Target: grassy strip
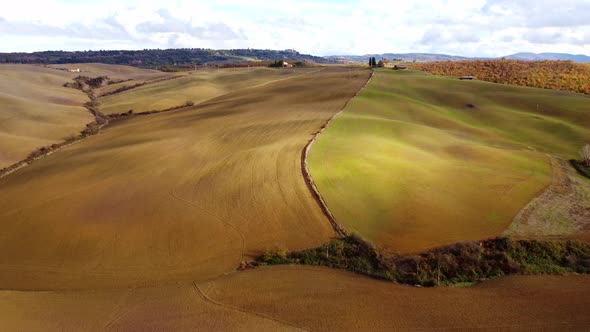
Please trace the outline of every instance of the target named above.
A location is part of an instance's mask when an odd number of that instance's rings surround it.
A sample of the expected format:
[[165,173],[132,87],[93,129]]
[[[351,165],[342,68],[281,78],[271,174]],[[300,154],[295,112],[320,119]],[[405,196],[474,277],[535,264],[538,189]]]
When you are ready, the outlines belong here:
[[570,160],[571,165],[582,175],[588,178],[590,178],[590,167],[588,167],[581,161],[575,160],[571,159],[573,160]]
[[178,76],[167,77],[144,82],[138,83],[131,85],[126,85],[121,87],[117,89],[100,95],[99,97],[104,97],[116,94],[130,90],[147,85],[161,82],[169,80],[176,79],[182,77],[186,77],[182,75],[178,75]]
[[557,274],[590,273],[590,245],[582,242],[572,241],[513,240],[508,238],[499,238],[476,242],[458,243],[438,248],[416,255],[409,256],[393,255],[385,257],[371,245],[357,236],[353,235],[332,241],[319,247],[291,253],[280,249],[266,252],[263,256],[259,257],[254,265],[296,264],[324,266],[346,270],[377,278],[406,284],[426,286],[446,285],[467,286],[483,280],[511,274]]

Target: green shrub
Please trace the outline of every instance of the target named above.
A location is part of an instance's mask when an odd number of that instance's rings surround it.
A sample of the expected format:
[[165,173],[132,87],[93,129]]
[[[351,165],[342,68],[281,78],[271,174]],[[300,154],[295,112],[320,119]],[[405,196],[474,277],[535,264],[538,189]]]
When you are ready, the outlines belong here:
[[312,249],[289,253],[276,248],[258,258],[258,262],[264,264],[293,264],[318,265],[347,270],[377,278],[408,284],[425,286],[470,284],[486,279],[513,274],[545,274],[590,273],[590,244],[574,241],[562,241],[512,240],[505,237],[475,242],[467,242],[457,243],[431,250],[417,255],[407,256],[393,256],[386,261],[374,246],[357,235],[350,235]]

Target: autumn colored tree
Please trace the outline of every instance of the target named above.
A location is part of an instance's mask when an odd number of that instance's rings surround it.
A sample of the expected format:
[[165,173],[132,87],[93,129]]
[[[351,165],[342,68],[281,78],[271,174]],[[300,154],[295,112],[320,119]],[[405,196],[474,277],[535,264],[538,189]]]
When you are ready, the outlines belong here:
[[438,75],[453,76],[474,76],[482,80],[496,83],[517,85],[567,91],[590,94],[590,65],[577,63],[570,61],[523,61],[502,59],[500,60],[478,60],[419,63],[413,64],[412,68]]

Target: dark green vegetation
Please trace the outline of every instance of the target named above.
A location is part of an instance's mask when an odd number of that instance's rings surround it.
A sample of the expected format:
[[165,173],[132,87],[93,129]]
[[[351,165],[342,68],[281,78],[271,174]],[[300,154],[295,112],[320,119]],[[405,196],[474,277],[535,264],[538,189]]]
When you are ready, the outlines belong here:
[[258,264],[293,264],[316,265],[347,270],[377,278],[408,284],[425,286],[446,285],[455,285],[464,286],[483,280],[511,274],[553,274],[590,273],[590,244],[574,241],[513,240],[505,237],[481,241],[462,242],[438,248],[416,255],[402,255],[382,254],[374,246],[354,235],[338,239],[316,248],[289,253],[285,250],[270,251],[257,259]]
[[394,276],[390,272],[391,269],[383,262],[378,252],[372,245],[356,235],[350,235],[333,241],[316,248],[308,249],[296,252],[287,252],[286,249],[278,248],[273,251],[268,251],[256,260],[260,263],[273,265],[282,264],[292,264],[315,265],[346,270],[382,279],[390,280],[394,280]]
[[590,178],[590,167],[586,166],[586,165],[584,162],[571,159],[573,160],[570,160],[571,165],[582,175],[586,177]]
[[74,52],[60,51],[49,51],[29,53],[0,53],[0,63],[54,64],[77,63],[99,63],[140,66],[150,68],[156,68],[173,64],[179,65],[212,63],[217,62],[233,62],[264,61],[280,59],[299,61],[309,61],[319,63],[331,63],[335,61],[311,55],[301,54],[293,50],[278,51],[274,50],[241,49],[225,50],[218,50],[194,48],[192,49],[170,49],[162,50],[158,49],[130,51],[105,50],[97,51],[78,51]]

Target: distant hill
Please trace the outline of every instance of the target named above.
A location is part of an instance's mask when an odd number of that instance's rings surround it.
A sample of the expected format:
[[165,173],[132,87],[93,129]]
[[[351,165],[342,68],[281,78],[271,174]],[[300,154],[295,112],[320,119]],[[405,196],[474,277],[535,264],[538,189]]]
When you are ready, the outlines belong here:
[[396,59],[400,59],[406,61],[428,62],[437,61],[458,61],[463,60],[476,59],[474,58],[464,57],[444,54],[424,53],[386,53],[382,54],[377,54],[355,55],[343,55],[329,56],[325,58],[342,62],[342,61],[363,62],[368,61],[369,58],[372,57],[379,59],[383,58],[392,60]]
[[590,56],[579,54],[577,55],[565,53],[535,53],[523,52],[505,56],[505,58],[509,59],[530,61],[549,60],[570,60],[576,62],[590,62]]
[[[474,57],[467,57],[443,54],[429,53],[386,53],[382,54],[348,55],[329,56],[325,58],[341,62],[364,62],[368,61],[369,57],[374,57],[378,59],[384,58],[392,60],[395,59],[400,59],[406,61],[426,62],[447,61],[475,60],[494,59],[499,59],[503,57],[496,58]],[[524,52],[505,56],[502,58],[529,61],[552,60],[570,60],[576,62],[590,62],[590,56],[569,54],[565,53],[528,53]]]
[[77,51],[73,52],[61,51],[50,51],[27,53],[0,53],[0,63],[54,64],[79,63],[98,63],[128,65],[152,68],[160,67],[166,65],[187,65],[232,62],[245,62],[282,60],[305,61],[320,63],[331,63],[335,61],[323,57],[301,54],[294,50],[269,50],[247,49],[217,50],[209,49],[194,48],[190,49],[153,49],[139,50]]

